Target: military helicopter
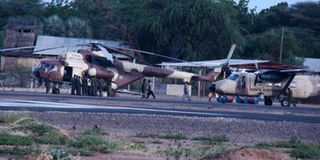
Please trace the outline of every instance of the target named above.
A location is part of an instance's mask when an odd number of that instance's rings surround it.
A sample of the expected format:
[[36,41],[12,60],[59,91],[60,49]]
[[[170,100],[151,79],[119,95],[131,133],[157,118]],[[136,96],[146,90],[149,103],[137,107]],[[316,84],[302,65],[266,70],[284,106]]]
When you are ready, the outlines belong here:
[[227,95],[237,96],[236,100],[239,100],[241,96],[250,97],[256,97],[261,100],[264,100],[264,104],[267,106],[272,106],[274,99],[278,99],[283,107],[290,107],[291,104],[295,105],[295,99],[303,99],[319,95],[320,93],[320,72],[311,71],[306,69],[267,69],[261,70],[256,62],[256,70],[254,71],[233,72],[228,78],[214,82],[209,88],[212,91],[219,95],[217,100],[223,103],[226,103],[228,98]]
[[[32,77],[41,82],[44,78],[54,83],[70,82],[74,74],[81,77],[85,76],[98,78],[111,81],[111,86],[113,93],[109,94],[114,96],[114,92],[120,88],[122,88],[129,84],[145,77],[156,77],[176,79],[180,79],[186,82],[195,81],[205,81],[209,82],[214,81],[221,71],[223,65],[227,64],[231,57],[235,48],[235,45],[233,45],[224,64],[219,67],[214,68],[213,70],[206,75],[202,75],[170,69],[161,68],[148,65],[140,64],[128,61],[119,60],[111,53],[107,50],[116,50],[128,56],[127,52],[120,51],[118,50],[124,48],[112,48],[102,44],[92,43],[94,49],[92,51],[84,49],[80,49],[76,52],[68,52],[61,54],[57,59],[49,59],[40,61],[32,70]],[[131,51],[138,51],[131,49],[125,49]],[[103,54],[99,56],[98,52]],[[144,51],[140,52],[148,53]],[[148,52],[151,54],[155,54]]]

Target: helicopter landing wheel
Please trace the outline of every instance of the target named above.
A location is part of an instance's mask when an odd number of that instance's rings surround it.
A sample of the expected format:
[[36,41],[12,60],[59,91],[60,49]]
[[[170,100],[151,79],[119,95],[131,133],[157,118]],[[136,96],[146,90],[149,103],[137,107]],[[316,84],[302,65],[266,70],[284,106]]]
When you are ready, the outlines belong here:
[[284,99],[280,101],[282,107],[290,107],[291,103],[289,99],[290,98],[284,98]]

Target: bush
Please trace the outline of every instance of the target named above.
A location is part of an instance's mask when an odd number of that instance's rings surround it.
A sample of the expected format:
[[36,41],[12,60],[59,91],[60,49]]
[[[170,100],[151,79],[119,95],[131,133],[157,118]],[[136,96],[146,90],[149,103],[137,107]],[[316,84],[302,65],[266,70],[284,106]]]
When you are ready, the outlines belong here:
[[45,144],[53,144],[58,145],[65,144],[68,139],[69,139],[67,135],[63,133],[64,132],[50,125],[46,124],[42,124],[31,119],[21,119],[13,124],[10,128],[14,131],[19,131],[23,132],[27,134],[31,134],[30,136],[33,138],[36,143]]
[[76,137],[75,138],[75,139],[69,142],[69,146],[76,148],[80,148],[87,149],[91,151],[94,151],[104,153],[109,153],[119,148],[119,144],[115,142],[106,140],[102,136],[92,135],[80,135]]
[[278,141],[270,143],[259,143],[255,146],[262,148],[270,147],[285,148],[298,148],[302,147],[302,148],[306,145],[299,140],[295,138],[290,138],[290,140],[286,141]]
[[217,135],[215,136],[201,136],[193,138],[192,140],[199,141],[201,141],[209,145],[213,145],[215,143],[227,142],[229,141],[227,137],[224,135]]
[[33,140],[31,137],[22,136],[16,135],[12,135],[5,133],[0,133],[0,145],[12,145],[25,146],[32,145],[34,141]]
[[13,155],[17,156],[26,155],[37,154],[41,152],[42,151],[38,148],[28,147],[3,147],[1,148],[0,149],[0,155]]
[[108,133],[107,133],[102,129],[98,128],[94,128],[92,129],[87,130],[82,134],[85,135],[108,135]]
[[291,157],[307,159],[320,159],[320,145],[310,144],[312,145],[305,145],[304,147],[300,147],[292,150],[290,154]]
[[187,139],[187,136],[181,133],[169,133],[163,136],[160,136],[160,138],[167,139],[172,139],[176,141],[179,140]]

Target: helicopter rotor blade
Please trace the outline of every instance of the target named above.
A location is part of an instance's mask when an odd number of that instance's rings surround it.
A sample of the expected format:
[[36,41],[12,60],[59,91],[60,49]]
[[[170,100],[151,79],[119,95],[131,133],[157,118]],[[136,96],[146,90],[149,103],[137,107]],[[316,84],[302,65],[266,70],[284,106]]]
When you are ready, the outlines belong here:
[[19,50],[28,49],[32,49],[36,47],[34,46],[25,46],[23,47],[9,48],[0,49],[0,52],[12,51]]
[[133,49],[127,48],[115,47],[107,46],[107,47],[112,49],[112,48],[116,49],[120,49],[136,52],[146,54],[160,57],[176,61],[181,62],[186,62],[186,61],[179,59],[167,56],[166,56],[159,54],[154,53],[146,51],[144,51]]

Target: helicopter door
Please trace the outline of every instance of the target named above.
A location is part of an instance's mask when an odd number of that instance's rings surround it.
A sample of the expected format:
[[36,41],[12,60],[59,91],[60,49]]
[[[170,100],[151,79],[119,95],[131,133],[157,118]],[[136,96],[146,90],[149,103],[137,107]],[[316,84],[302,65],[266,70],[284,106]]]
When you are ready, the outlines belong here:
[[63,81],[67,81],[70,82],[72,77],[72,72],[73,68],[71,67],[66,66],[65,68],[64,66],[64,70]]

